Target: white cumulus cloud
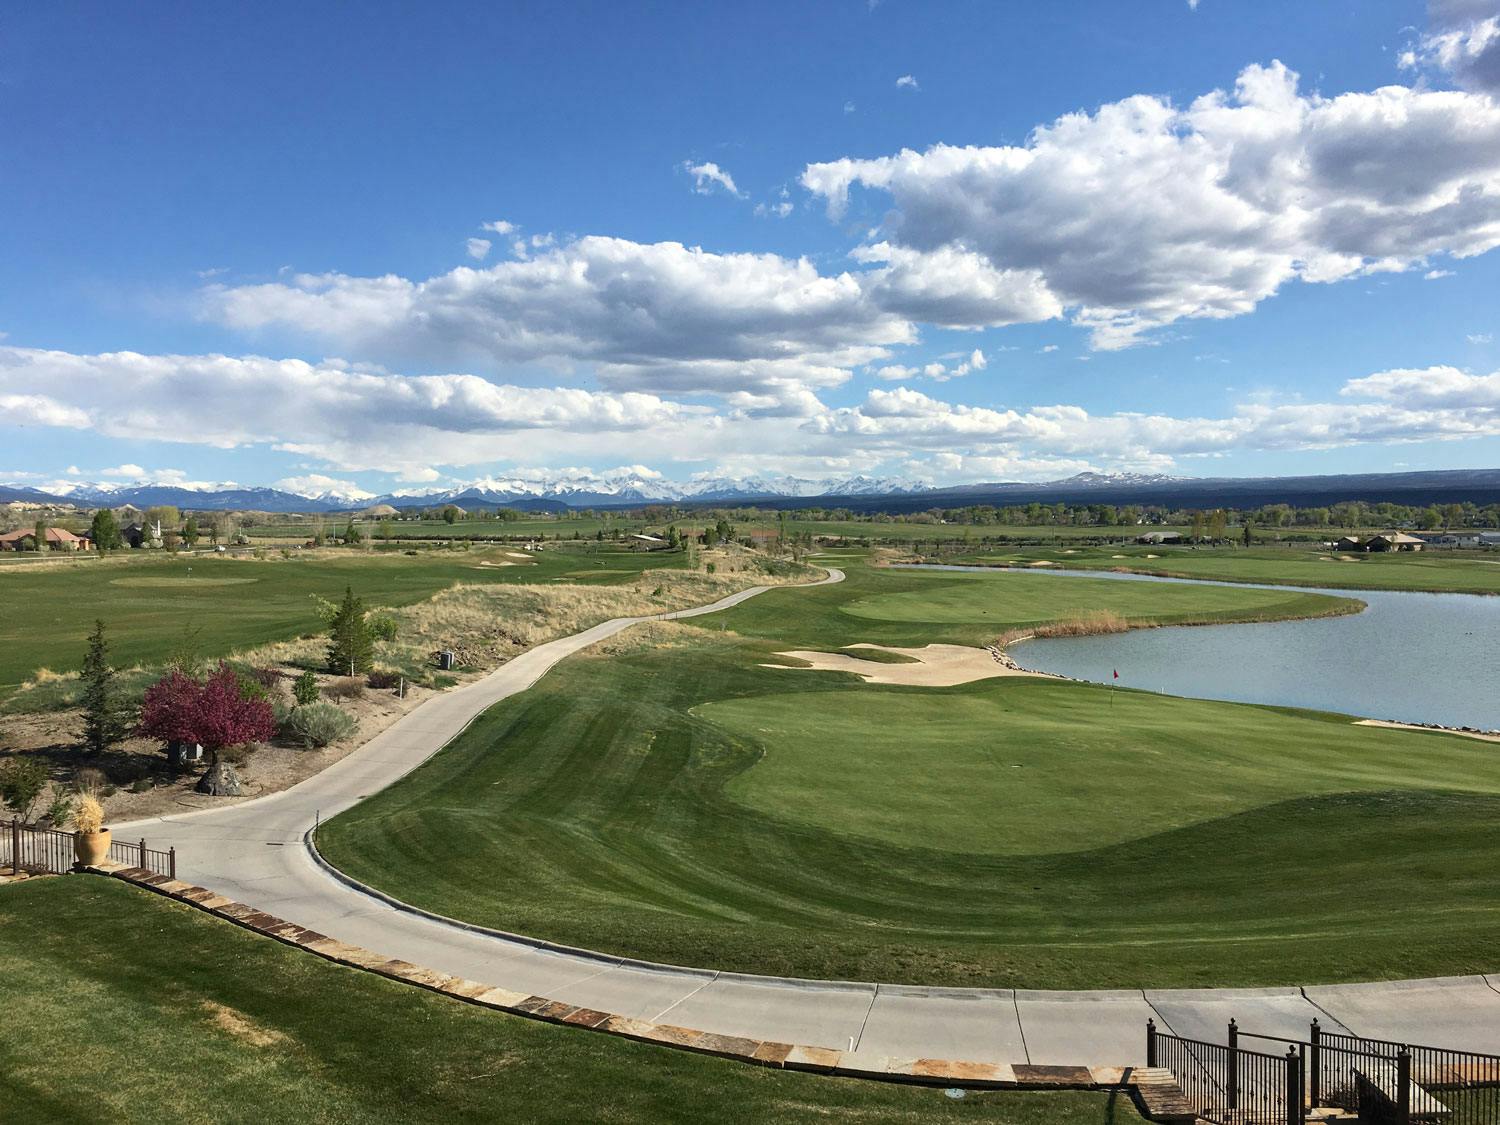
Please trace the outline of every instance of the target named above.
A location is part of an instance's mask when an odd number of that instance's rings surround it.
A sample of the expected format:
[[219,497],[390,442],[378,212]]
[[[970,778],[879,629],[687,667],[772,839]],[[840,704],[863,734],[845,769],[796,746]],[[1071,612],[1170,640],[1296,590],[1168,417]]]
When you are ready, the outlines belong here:
[[[1025,278],[1038,320],[1064,307],[1074,322],[1092,329],[1095,348],[1117,348],[1139,342],[1144,332],[1185,318],[1242,316],[1290,281],[1331,282],[1364,273],[1422,267],[1435,254],[1470,257],[1500,245],[1500,106],[1484,95],[1397,87],[1327,97],[1301,92],[1296,74],[1277,63],[1245,68],[1232,91],[1206,94],[1185,106],[1142,94],[1038,128],[1023,147],[940,146],[871,159],[846,158],[808,165],[800,180],[839,217],[856,185],[889,194],[897,211],[883,226],[884,244],[912,254],[979,256],[1011,286]],[[974,322],[988,323],[982,306]]]

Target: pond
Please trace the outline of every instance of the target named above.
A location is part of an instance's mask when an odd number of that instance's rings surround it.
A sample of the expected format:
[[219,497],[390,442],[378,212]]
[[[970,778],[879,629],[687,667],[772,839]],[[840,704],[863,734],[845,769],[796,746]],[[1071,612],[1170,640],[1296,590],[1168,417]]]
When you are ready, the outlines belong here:
[[[1098,636],[1037,639],[1010,646],[1010,655],[1025,669],[1182,696],[1311,708],[1395,721],[1500,729],[1500,596],[1382,591],[1353,591],[1329,588],[1310,591],[1360,599],[1369,607],[1359,614],[1310,620],[1146,629]],[[1026,574],[1049,573],[1061,580],[1082,577],[1122,581],[1216,583],[1107,572],[1027,569]],[[1004,570],[992,570],[1003,581]]]

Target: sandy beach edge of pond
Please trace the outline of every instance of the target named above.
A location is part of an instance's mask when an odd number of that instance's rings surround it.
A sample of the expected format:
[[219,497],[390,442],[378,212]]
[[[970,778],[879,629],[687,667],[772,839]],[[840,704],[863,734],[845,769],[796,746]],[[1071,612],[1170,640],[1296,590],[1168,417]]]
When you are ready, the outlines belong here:
[[1355,725],[1438,733],[1446,733],[1483,741],[1500,743],[1500,732],[1489,732],[1436,725],[1405,723],[1393,721],[1372,719],[1360,719],[1355,721]]

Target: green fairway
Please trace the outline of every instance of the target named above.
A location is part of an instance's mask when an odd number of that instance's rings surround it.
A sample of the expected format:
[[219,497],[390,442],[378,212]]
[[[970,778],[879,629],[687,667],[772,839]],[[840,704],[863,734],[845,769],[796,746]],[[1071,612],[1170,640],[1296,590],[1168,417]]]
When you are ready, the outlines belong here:
[[[333,863],[396,896],[451,916],[609,952],[714,968],[836,978],[1041,988],[1242,985],[1492,971],[1500,952],[1500,760],[1493,745],[1448,735],[1353,726],[1338,716],[1150,695],[1042,679],[1003,678],[943,689],[869,686],[846,674],[761,666],[781,651],[873,640],[902,646],[993,637],[995,622],[955,620],[950,599],[939,622],[876,620],[845,611],[926,590],[937,600],[957,598],[951,586],[991,583],[1015,620],[1034,620],[1042,610],[1026,599],[1075,582],[1106,597],[1146,587],[1034,576],[871,570],[848,560],[845,584],[773,591],[699,624],[678,646],[572,658],[529,691],[494,708],[426,766],[321,828],[319,842]],[[1261,591],[1230,589],[1218,612],[1266,613]],[[1304,613],[1341,608],[1312,594],[1283,605]]]
[[939,572],[927,574],[915,587],[858,598],[843,605],[843,612],[856,617],[886,622],[951,624],[991,620],[1011,628],[1081,617],[1100,611],[1115,613],[1130,620],[1162,623],[1290,617],[1318,611],[1318,601],[1294,592],[1096,580],[1023,573],[1006,575],[1003,584],[983,573]]
[[1442,550],[1364,554],[1314,550],[1303,547],[1223,548],[1114,546],[1068,549],[1040,548],[957,556],[950,561],[1000,565],[1025,565],[1042,559],[1068,568],[1125,570],[1176,577],[1358,590],[1371,589],[1500,594],[1500,555],[1492,551],[1462,551]]
[[[1034,855],[1103,847],[1313,795],[1398,789],[1478,792],[1500,797],[1500,755],[1476,753],[1474,744],[1453,738],[1428,739],[1418,755],[1405,731],[1360,730],[1357,755],[1342,744],[1350,728],[1342,718],[1323,725],[1304,713],[1126,692],[1040,679],[1002,679],[951,689],[865,688],[853,710],[846,692],[809,692],[741,697],[698,707],[693,713],[761,751],[759,762],[726,785],[727,796],[768,816],[779,816],[843,836],[858,835],[902,845],[978,854]],[[826,676],[793,670],[786,677]],[[1171,794],[1171,800],[1148,799],[1150,793]]]
[[0,1116],[9,1121],[174,1125],[178,1123],[523,1121],[528,1122],[774,1122],[832,1118],[865,1122],[971,1121],[1035,1125],[1122,1125],[1142,1121],[1128,1098],[1098,1093],[973,1092],[958,1101],[938,1090],[774,1071],[503,1015],[334,965],[125,885],[82,875],[0,887]]
[[303,557],[259,559],[201,555],[175,557],[161,553],[0,570],[0,696],[41,668],[74,669],[82,660],[85,638],[97,617],[107,622],[114,663],[120,666],[164,661],[188,639],[202,657],[216,657],[244,647],[285,639],[320,628],[314,597],[336,600],[349,585],[370,605],[400,606],[418,602],[455,583],[483,584],[551,581],[585,571],[592,582],[626,581],[644,568],[681,565],[682,555],[633,553],[609,547],[582,545],[549,549],[524,562],[504,554],[493,557],[521,565],[483,566],[493,556],[484,550],[424,550],[413,557],[399,552],[329,551]]

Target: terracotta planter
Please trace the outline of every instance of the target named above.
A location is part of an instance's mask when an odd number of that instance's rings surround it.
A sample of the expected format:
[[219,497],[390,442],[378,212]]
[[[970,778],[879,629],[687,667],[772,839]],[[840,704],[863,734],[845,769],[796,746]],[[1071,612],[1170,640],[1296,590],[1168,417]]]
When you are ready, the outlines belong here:
[[111,832],[107,829],[92,833],[74,833],[74,852],[78,863],[83,866],[93,866],[104,860],[108,853],[111,840]]

